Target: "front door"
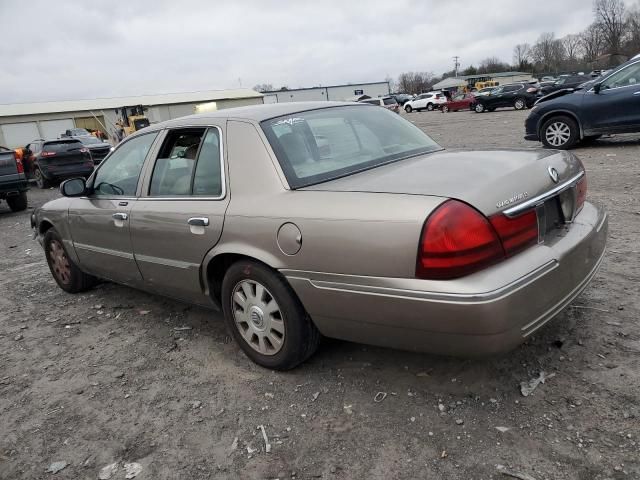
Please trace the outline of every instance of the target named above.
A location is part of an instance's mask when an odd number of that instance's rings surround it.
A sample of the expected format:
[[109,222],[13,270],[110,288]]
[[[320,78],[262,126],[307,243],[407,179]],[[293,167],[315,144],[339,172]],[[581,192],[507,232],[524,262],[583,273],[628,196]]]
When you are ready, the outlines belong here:
[[139,177],[146,157],[158,133],[157,132],[135,137],[122,143],[100,166],[87,186],[91,192],[87,197],[72,198],[69,207],[69,225],[74,247],[82,269],[97,276],[128,284],[135,284],[141,282],[141,276],[134,259],[130,236],[130,216],[136,201]]
[[601,84],[599,94],[591,90],[584,94],[583,101],[584,122],[583,129],[588,132],[634,132],[640,130],[640,62],[636,62],[620,70],[604,80]]
[[221,235],[229,197],[226,193],[221,129],[217,127],[172,129],[167,131],[152,168],[147,172],[142,195],[131,211],[130,221],[134,255],[145,282],[156,290],[177,298],[198,303],[206,303],[200,279],[200,269],[205,255],[218,241]]

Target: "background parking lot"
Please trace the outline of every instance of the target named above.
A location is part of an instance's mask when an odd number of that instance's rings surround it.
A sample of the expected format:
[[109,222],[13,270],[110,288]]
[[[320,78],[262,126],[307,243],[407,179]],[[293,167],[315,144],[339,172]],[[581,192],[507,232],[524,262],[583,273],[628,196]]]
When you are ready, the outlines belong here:
[[[278,374],[251,363],[228,337],[220,314],[105,282],[86,294],[71,296],[59,289],[50,275],[40,246],[30,237],[29,211],[13,215],[4,203],[0,207],[0,409],[0,479],[49,478],[48,465],[58,461],[67,463],[55,479],[97,478],[101,467],[119,461],[114,479],[124,478],[123,463],[136,462],[143,467],[138,479],[258,478],[409,478],[478,479],[503,478],[502,468],[538,479],[640,479],[640,322],[640,272],[638,262],[640,226],[639,135],[607,137],[589,147],[574,150],[586,166],[589,186],[588,199],[605,205],[610,215],[610,236],[607,254],[599,274],[581,297],[524,345],[503,356],[481,360],[452,359],[327,340],[313,358],[292,372]],[[522,140],[525,112],[508,110],[482,114],[426,112],[403,115],[447,148],[532,148],[540,145]],[[30,208],[59,195],[56,189],[29,191]],[[519,384],[538,377],[541,371],[549,378],[529,396],[523,397]],[[271,447],[269,454],[259,425],[263,427]]]

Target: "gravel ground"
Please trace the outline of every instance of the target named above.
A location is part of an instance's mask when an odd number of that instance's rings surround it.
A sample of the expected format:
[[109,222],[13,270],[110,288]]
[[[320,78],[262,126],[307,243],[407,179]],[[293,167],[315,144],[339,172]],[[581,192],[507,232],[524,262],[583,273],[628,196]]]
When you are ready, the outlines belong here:
[[[605,204],[610,214],[609,250],[599,274],[582,296],[527,343],[507,355],[483,360],[462,360],[402,352],[327,339],[313,358],[292,372],[277,373],[255,366],[230,342],[219,314],[108,283],[75,297],[59,290],[50,276],[40,246],[31,239],[28,219],[31,209],[58,195],[57,191],[31,189],[28,213],[11,214],[4,204],[0,205],[0,479],[96,479],[104,466],[118,463],[112,479],[125,479],[125,464],[139,463],[137,479],[268,478],[475,479],[507,478],[501,467],[520,475],[520,479],[640,479],[640,307],[638,258],[640,226],[638,171],[640,144],[638,135],[607,138],[577,152],[588,170],[590,200]],[[487,114],[423,112],[406,116],[446,147],[536,147],[522,139],[525,112],[501,111]],[[528,397],[521,396],[519,383],[537,377],[542,370],[550,377]],[[57,474],[47,472],[54,462],[67,463]],[[263,426],[272,448],[268,454],[259,426]]]

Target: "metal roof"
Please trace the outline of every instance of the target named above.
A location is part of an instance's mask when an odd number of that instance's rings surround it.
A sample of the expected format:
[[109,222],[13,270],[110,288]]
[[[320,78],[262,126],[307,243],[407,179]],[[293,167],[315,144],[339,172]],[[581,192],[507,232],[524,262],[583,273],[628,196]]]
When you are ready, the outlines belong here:
[[509,71],[510,72],[505,72],[485,73],[472,75],[460,76],[457,78],[467,79],[472,78],[487,77],[496,78],[512,76],[528,75],[530,76],[533,74],[525,72]]
[[280,93],[295,92],[300,91],[335,88],[350,87],[355,87],[371,85],[380,85],[384,84],[389,85],[389,82],[385,81],[378,82],[373,82],[355,83],[335,85],[317,86],[313,87],[293,88],[287,88],[284,90],[278,90],[268,91],[262,92],[266,95],[276,94]]
[[34,103],[0,104],[0,117],[9,116],[78,111],[88,111],[119,108],[125,106],[143,105],[147,106],[173,104],[213,101],[219,100],[263,97],[263,94],[250,89],[231,89],[229,90],[216,90],[176,93],[123,97],[101,98],[90,100],[70,100]]

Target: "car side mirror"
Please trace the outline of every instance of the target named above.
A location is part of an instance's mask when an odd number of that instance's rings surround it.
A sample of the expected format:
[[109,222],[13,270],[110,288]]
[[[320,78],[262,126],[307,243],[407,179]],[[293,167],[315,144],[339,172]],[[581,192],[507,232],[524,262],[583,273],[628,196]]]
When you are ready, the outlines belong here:
[[594,93],[599,94],[601,89],[601,83],[597,83],[593,85],[593,87]]
[[87,190],[86,182],[84,178],[72,178],[61,183],[60,188],[60,192],[63,196],[68,197],[79,197],[85,195]]

